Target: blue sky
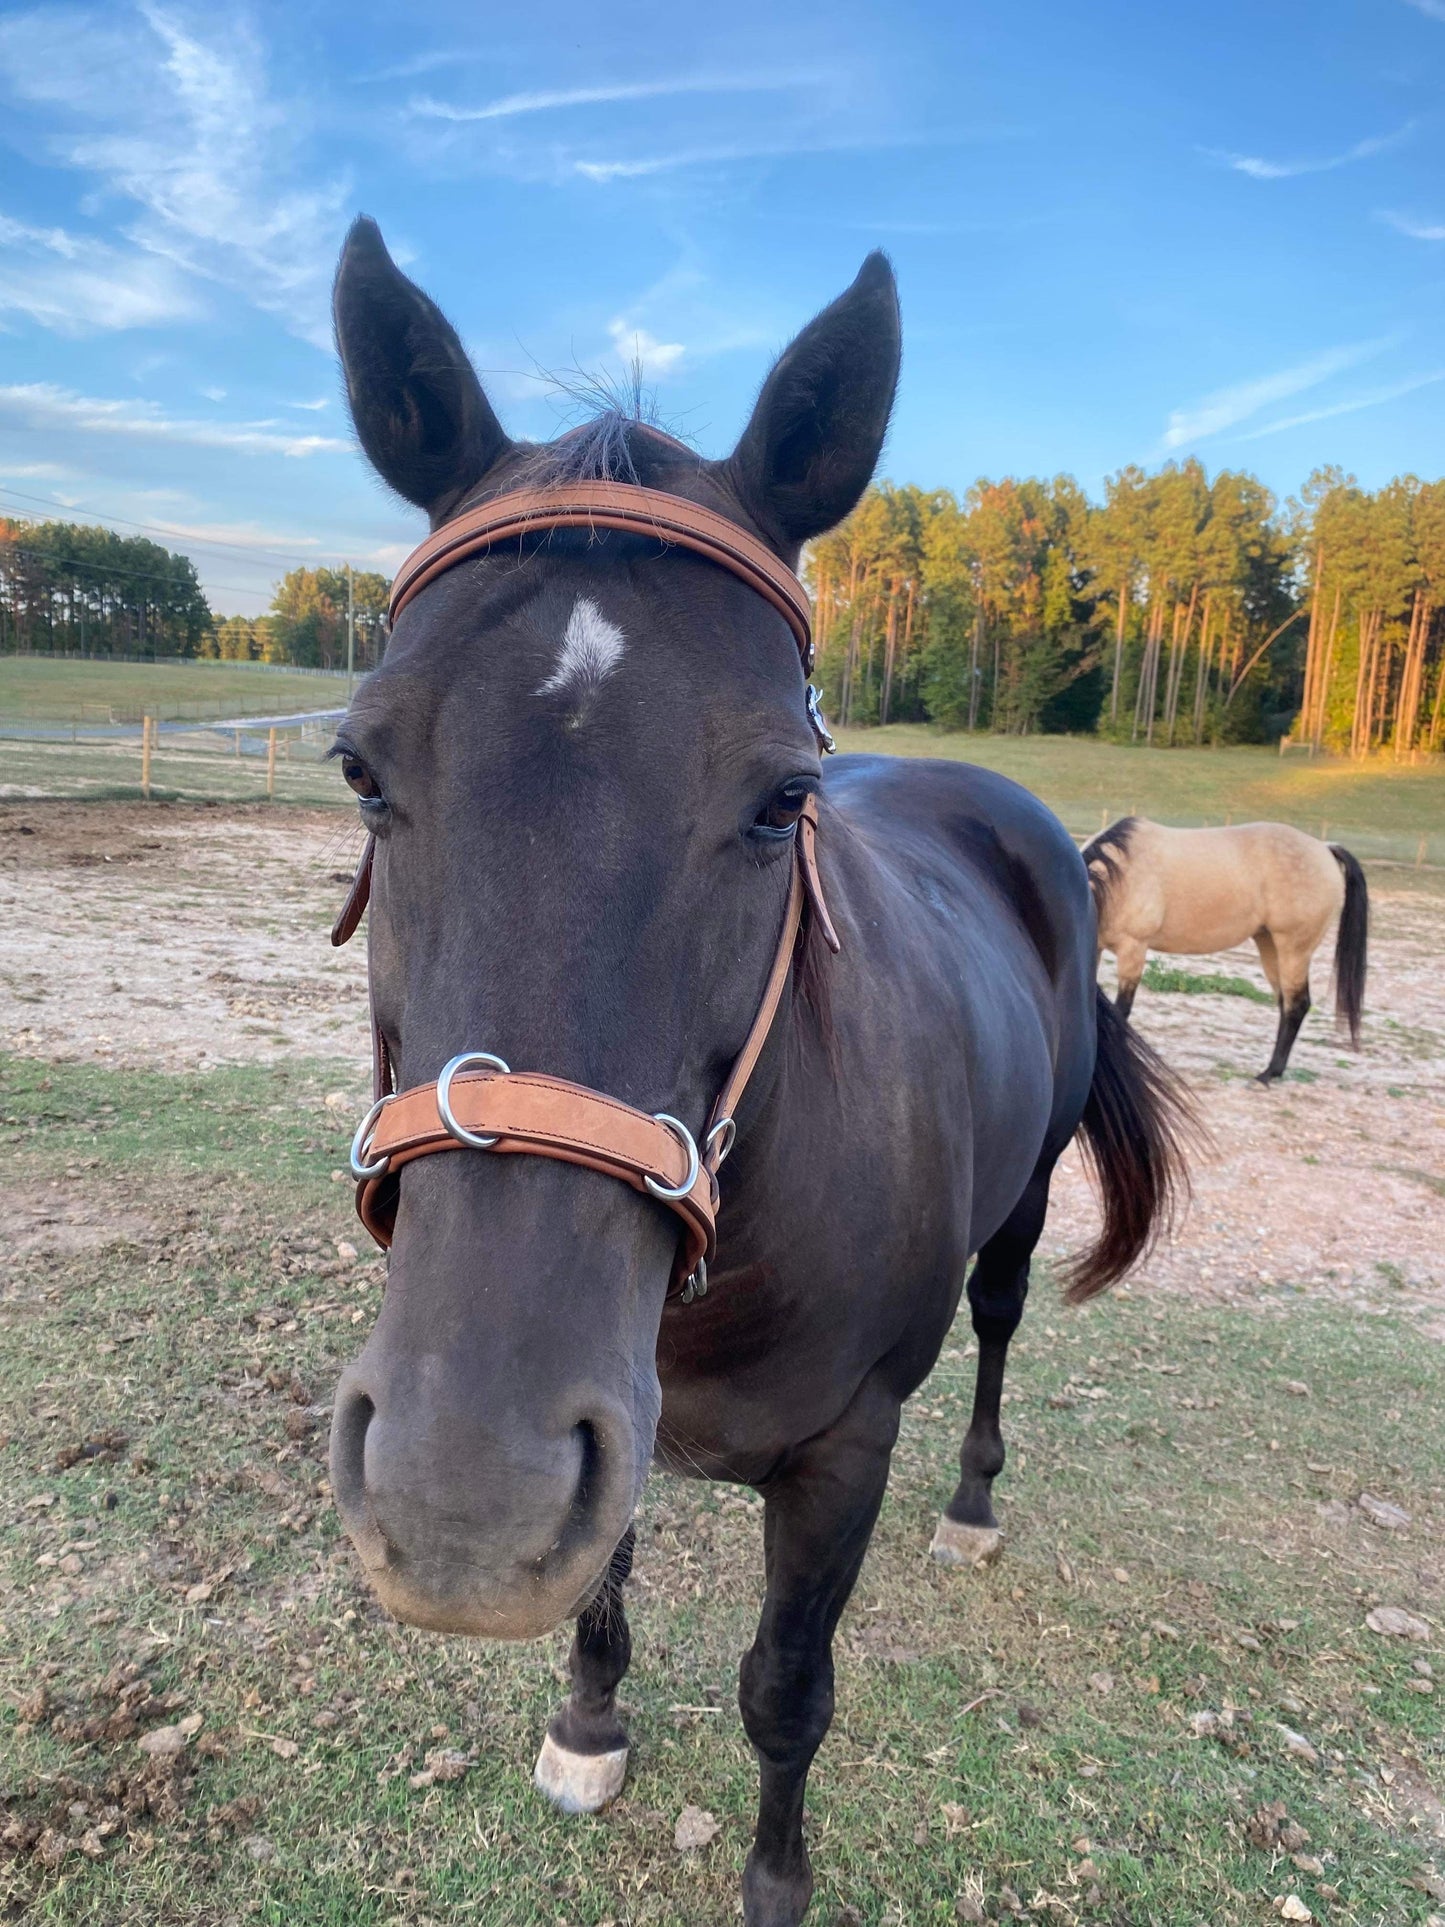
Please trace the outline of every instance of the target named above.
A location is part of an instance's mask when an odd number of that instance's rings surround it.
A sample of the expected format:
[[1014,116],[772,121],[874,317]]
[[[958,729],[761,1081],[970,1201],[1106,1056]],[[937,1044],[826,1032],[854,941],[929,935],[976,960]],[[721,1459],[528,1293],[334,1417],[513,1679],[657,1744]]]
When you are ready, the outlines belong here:
[[884,473],[960,490],[981,473],[1073,471],[1092,491],[1118,465],[1197,453],[1211,466],[1249,466],[1283,497],[1326,460],[1375,485],[1400,471],[1439,474],[1445,436],[1445,0],[1218,0],[1208,8],[1093,0],[681,4],[335,5],[110,0],[102,7],[0,8],[0,509],[152,526],[194,556],[216,608],[256,612],[283,569],[308,558],[391,569],[420,531],[419,517],[388,499],[352,449],[329,342],[328,285],[341,235],[354,212],[375,214],[396,254],[455,320],[512,432],[545,437],[569,419],[548,370],[618,369],[639,353],[665,422],[715,456],[732,446],[769,358],[879,244],[895,259],[905,308],[905,375]]

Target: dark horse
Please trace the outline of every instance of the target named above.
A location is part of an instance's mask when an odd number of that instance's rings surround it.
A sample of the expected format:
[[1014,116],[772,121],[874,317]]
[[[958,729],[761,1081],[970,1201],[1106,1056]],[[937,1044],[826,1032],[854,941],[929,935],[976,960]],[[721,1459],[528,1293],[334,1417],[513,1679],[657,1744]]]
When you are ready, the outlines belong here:
[[[401,1619],[442,1631],[524,1639],[576,1616],[571,1696],[551,1722],[538,1779],[564,1807],[600,1805],[619,1786],[627,1743],[613,1704],[631,1652],[620,1592],[631,1562],[631,1521],[650,1464],[753,1486],[765,1499],[766,1605],[741,1671],[740,1710],[761,1767],[760,1815],[742,1886],[750,1927],[793,1927],[812,1891],[802,1827],[805,1778],[833,1714],[832,1638],[878,1516],[903,1403],[931,1370],[967,1282],[980,1351],[977,1403],[935,1549],[947,1560],[996,1530],[989,1489],[1003,1462],[998,1393],[1058,1155],[1080,1130],[1104,1191],[1103,1232],[1072,1270],[1070,1295],[1082,1299],[1120,1276],[1146,1249],[1179,1171],[1176,1104],[1161,1066],[1096,993],[1094,914],[1084,865],[1060,823],[1021,787],[958,762],[842,757],[823,775],[794,640],[776,608],[712,560],[641,534],[575,530],[522,540],[443,572],[411,601],[340,731],[337,750],[376,843],[369,943],[375,1018],[402,1087],[421,1083],[464,1049],[486,1050],[699,1128],[751,1025],[779,938],[800,814],[818,796],[820,868],[842,953],[829,955],[811,918],[721,1173],[720,1245],[705,1298],[669,1297],[679,1230],[673,1215],[609,1176],[539,1157],[424,1156],[401,1172],[387,1293],[374,1331],[336,1393],[331,1466],[338,1505],[382,1602]],[[802,545],[847,515],[870,479],[890,413],[901,352],[895,281],[881,254],[783,353],[732,456],[716,463],[613,413],[541,449],[507,439],[452,328],[362,220],[351,232],[336,279],[336,325],[357,436],[382,479],[440,526],[499,493],[589,477],[643,484],[709,507],[794,567]]]

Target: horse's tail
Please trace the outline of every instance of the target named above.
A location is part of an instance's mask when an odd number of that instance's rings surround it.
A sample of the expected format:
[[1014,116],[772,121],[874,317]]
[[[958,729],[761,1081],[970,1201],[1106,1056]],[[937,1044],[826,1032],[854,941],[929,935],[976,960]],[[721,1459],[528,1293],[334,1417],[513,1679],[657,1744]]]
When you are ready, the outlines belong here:
[[1329,848],[1343,872],[1345,893],[1337,934],[1335,966],[1337,1020],[1347,1025],[1352,1044],[1358,1048],[1366,976],[1369,911],[1367,882],[1360,864],[1349,851],[1332,843]]
[[1159,1056],[1115,1010],[1101,990],[1096,990],[1097,1053],[1094,1072],[1078,1131],[1081,1147],[1101,1193],[1105,1221],[1095,1245],[1074,1259],[1065,1271],[1066,1298],[1074,1304],[1088,1299],[1120,1279],[1149,1252],[1161,1230],[1171,1223],[1190,1194],[1186,1150],[1205,1143],[1205,1134],[1184,1085]]
[[1124,864],[1128,858],[1131,840],[1139,819],[1129,816],[1118,820],[1092,838],[1081,850],[1081,857],[1087,870],[1098,921],[1102,925],[1109,897],[1122,878]]

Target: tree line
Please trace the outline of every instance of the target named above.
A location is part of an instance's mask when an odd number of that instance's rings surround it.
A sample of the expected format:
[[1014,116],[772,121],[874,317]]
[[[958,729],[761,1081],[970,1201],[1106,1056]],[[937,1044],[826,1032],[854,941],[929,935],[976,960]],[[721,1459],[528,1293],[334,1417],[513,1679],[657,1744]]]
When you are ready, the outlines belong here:
[[1337,469],[1317,470],[1296,499],[1281,505],[1253,475],[1225,469],[1211,479],[1196,459],[1148,473],[1132,465],[1109,478],[1097,504],[1070,477],[981,480],[963,495],[884,483],[870,490],[852,518],[809,550],[825,706],[844,725],[915,721],[1000,733],[1069,731],[1158,745],[1269,740],[1288,731],[1316,746],[1361,755],[1388,745],[1397,753],[1445,746],[1445,483],[1401,477],[1372,495]]
[[[124,536],[100,526],[0,519],[0,654],[23,651],[251,660],[327,669],[346,666],[348,584],[346,570],[296,568],[277,585],[268,614],[256,618],[215,615],[204,595],[191,560],[141,536]],[[373,668],[384,652],[389,584],[377,572],[353,571],[351,586],[357,668]]]

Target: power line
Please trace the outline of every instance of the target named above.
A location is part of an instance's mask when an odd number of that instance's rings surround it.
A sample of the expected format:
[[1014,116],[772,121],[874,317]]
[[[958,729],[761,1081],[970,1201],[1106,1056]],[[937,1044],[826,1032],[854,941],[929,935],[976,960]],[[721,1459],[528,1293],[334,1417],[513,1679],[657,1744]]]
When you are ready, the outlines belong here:
[[48,498],[7,487],[0,488],[0,497],[59,509],[66,514],[85,516],[92,525],[114,522],[153,533],[163,534],[194,547],[230,551],[269,559],[313,564],[327,559],[346,561],[341,551],[316,550],[305,556],[296,553],[263,549],[245,544],[227,542],[223,539],[194,537],[182,529],[140,521],[109,512],[71,509],[57,498]]

